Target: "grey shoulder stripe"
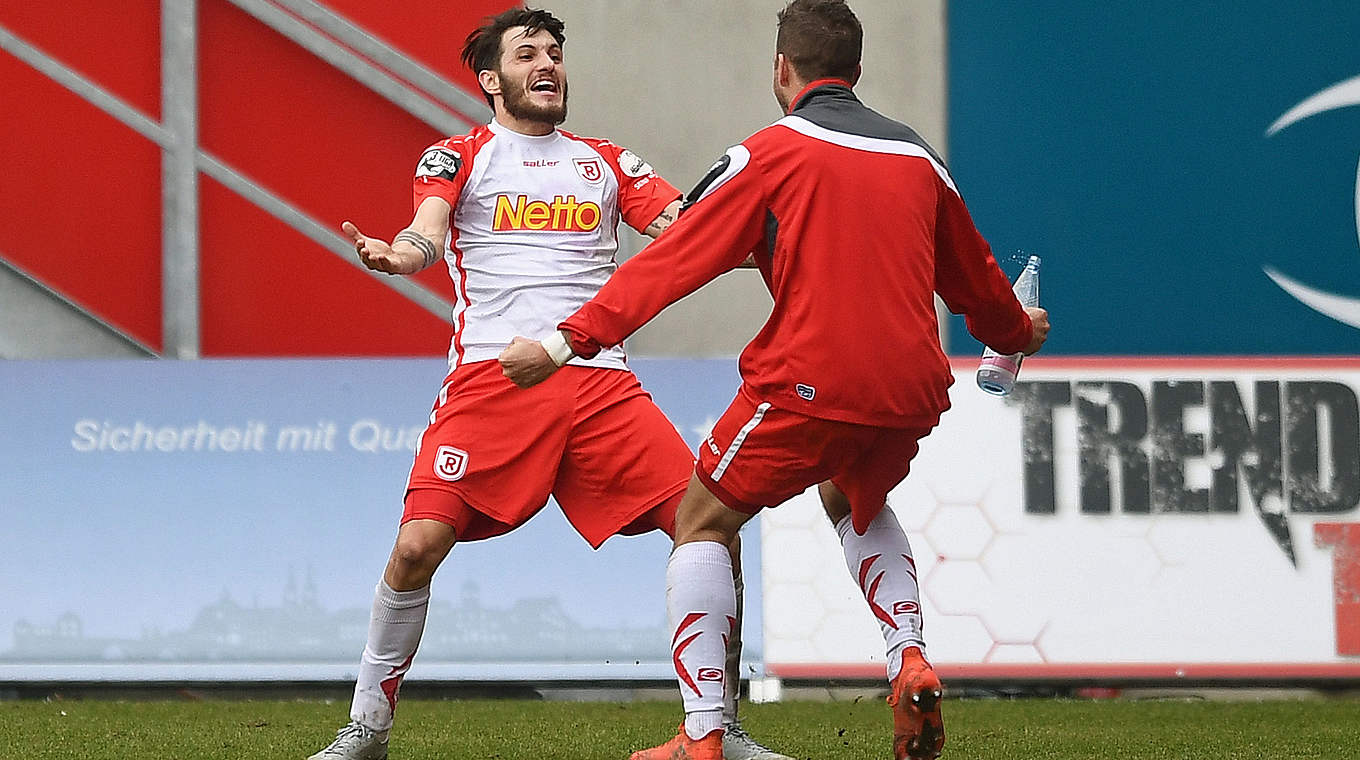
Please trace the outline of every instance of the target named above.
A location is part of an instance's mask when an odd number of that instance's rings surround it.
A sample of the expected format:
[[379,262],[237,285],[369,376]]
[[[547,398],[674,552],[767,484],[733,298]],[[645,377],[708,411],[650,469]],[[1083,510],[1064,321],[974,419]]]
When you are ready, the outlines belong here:
[[706,174],[685,198],[682,211],[699,202],[737,175],[748,165],[750,157],[749,150],[740,144],[730,148],[709,170]]
[[787,116],[774,123],[775,125],[784,126],[811,138],[857,150],[880,153],[918,157],[927,160],[947,186],[957,194],[960,193],[947,169],[924,147],[912,142],[869,137],[831,130],[798,116]]

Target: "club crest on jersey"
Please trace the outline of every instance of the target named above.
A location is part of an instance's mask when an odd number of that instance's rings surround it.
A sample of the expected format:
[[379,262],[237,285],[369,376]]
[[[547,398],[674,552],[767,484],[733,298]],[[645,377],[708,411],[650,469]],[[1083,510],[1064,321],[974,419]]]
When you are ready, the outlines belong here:
[[416,172],[417,179],[423,177],[448,180],[453,180],[461,166],[461,157],[459,153],[451,149],[436,146],[426,150],[419,161]]
[[586,181],[590,183],[600,183],[604,177],[604,171],[600,160],[596,158],[592,158],[584,159],[579,158],[573,159],[573,163],[579,175]]
[[638,156],[625,148],[620,154],[618,158],[620,169],[626,176],[636,178],[651,174],[655,171],[650,165]]
[[555,196],[551,203],[540,200],[530,200],[527,195],[520,194],[512,201],[510,196],[502,194],[496,197],[492,229],[496,232],[540,231],[545,232],[591,232],[598,228],[602,219],[602,211],[599,205],[592,201],[578,201],[575,195]]
[[461,479],[466,473],[469,456],[467,452],[450,446],[439,446],[434,458],[434,474],[441,479],[447,481],[456,481]]

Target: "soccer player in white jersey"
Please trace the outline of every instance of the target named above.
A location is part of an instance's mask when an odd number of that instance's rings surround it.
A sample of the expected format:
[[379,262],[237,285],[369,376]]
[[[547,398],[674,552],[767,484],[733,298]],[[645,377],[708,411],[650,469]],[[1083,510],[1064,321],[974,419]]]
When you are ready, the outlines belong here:
[[[526,393],[503,376],[496,356],[517,335],[547,334],[594,295],[614,271],[619,219],[655,238],[678,216],[681,194],[638,156],[605,140],[579,137],[556,128],[566,116],[567,81],[562,59],[563,23],[546,11],[514,8],[487,19],[465,42],[462,58],[476,73],[495,117],[490,123],[427,148],[417,166],[414,183],[415,220],[389,242],[362,234],[350,221],[342,225],[366,267],[391,274],[410,275],[443,259],[448,266],[455,294],[454,331],[449,354],[450,371],[439,392],[410,473],[397,541],[376,592],[348,724],[312,760],[379,760],[385,757],[401,682],[412,662],[426,621],[431,577],[455,543],[506,534],[533,516],[552,494],[573,526],[595,548],[612,535],[662,530],[673,536],[675,510],[693,470],[693,454],[626,365],[621,351],[603,351],[591,360],[573,359],[547,382]],[[731,623],[727,672],[711,675],[726,686],[726,760],[792,760],[761,746],[741,730],[736,714],[741,608]],[[734,580],[741,589],[737,542],[733,542]]]

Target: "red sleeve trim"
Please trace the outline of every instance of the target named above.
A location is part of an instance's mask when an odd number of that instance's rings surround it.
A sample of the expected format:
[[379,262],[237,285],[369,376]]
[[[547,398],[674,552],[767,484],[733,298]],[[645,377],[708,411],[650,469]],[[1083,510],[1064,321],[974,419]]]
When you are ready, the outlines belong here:
[[612,171],[618,184],[618,202],[620,214],[624,222],[639,232],[643,232],[669,204],[681,198],[683,193],[657,174],[647,162],[623,147],[603,139],[582,137],[563,131],[564,136],[585,143],[603,158]]

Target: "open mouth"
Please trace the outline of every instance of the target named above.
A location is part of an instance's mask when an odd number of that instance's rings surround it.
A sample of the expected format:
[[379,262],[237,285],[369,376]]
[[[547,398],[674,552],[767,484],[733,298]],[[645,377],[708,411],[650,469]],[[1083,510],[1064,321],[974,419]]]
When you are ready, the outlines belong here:
[[549,79],[545,79],[534,83],[529,88],[532,93],[555,94],[559,91],[556,82]]

